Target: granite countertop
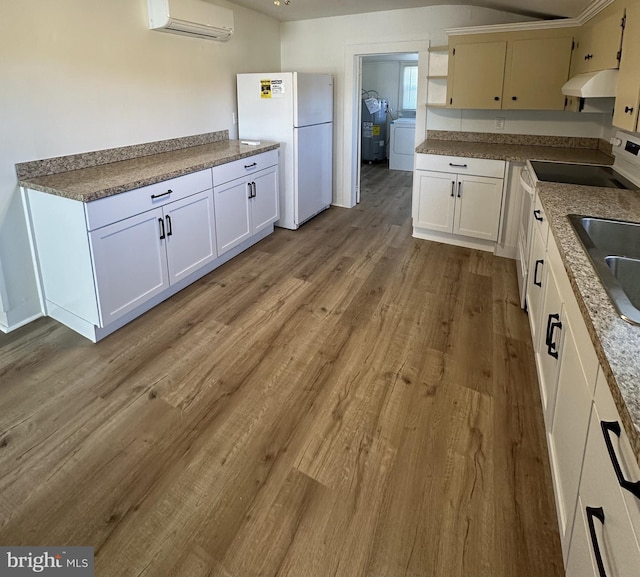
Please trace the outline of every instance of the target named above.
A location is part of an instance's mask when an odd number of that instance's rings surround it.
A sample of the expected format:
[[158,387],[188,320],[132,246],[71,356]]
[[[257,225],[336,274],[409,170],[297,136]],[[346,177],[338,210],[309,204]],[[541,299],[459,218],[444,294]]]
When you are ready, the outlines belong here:
[[422,154],[431,154],[486,159],[492,159],[519,162],[524,162],[528,160],[542,160],[566,162],[574,162],[594,164],[613,164],[613,158],[596,148],[588,148],[536,145],[484,142],[474,142],[428,138],[416,148],[416,152]]
[[132,158],[89,167],[46,175],[20,178],[19,182],[20,186],[84,202],[88,202],[194,172],[195,172],[278,148],[280,144],[273,142],[263,142],[258,145],[246,145],[237,140],[224,140],[176,150]]
[[640,192],[624,190],[539,182],[537,189],[574,292],[624,426],[637,459],[640,465],[640,326],[633,325],[620,318],[599,280],[587,255],[566,216],[573,214],[619,219],[640,222]]

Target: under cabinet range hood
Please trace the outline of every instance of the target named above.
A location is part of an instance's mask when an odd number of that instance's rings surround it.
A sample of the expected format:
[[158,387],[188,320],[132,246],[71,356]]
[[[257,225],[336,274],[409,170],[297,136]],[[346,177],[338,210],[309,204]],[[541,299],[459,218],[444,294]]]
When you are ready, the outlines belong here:
[[149,25],[151,29],[214,40],[222,42],[229,40],[234,30],[234,20],[232,10],[212,4],[203,0],[148,0]]
[[618,69],[608,69],[599,71],[581,74],[574,76],[562,86],[562,93],[567,96],[571,96],[583,98],[600,98],[615,97],[617,85],[618,73]]

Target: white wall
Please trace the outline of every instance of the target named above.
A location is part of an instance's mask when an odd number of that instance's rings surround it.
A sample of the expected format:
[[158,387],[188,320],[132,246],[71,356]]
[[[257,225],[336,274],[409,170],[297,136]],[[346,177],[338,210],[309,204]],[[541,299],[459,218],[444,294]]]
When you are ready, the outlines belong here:
[[[351,78],[345,79],[345,61],[347,54],[357,52],[357,45],[368,46],[362,54],[370,54],[370,47],[374,44],[386,45],[396,43],[419,41],[429,41],[434,45],[447,44],[445,28],[521,21],[525,18],[494,10],[468,6],[434,6],[405,10],[394,10],[366,14],[283,23],[281,28],[282,46],[281,58],[283,70],[295,70],[303,72],[324,72],[333,74],[335,78],[334,181],[334,204],[350,206],[352,196],[347,183],[351,181],[344,165],[350,162],[352,141],[343,134],[344,124],[350,113],[344,109],[345,94],[352,89]],[[416,131],[424,131],[425,127],[423,122],[422,126],[417,126]]]
[[0,273],[4,271],[6,294],[0,292],[0,324],[15,326],[40,312],[14,166],[18,162],[229,129],[232,138],[237,134],[231,120],[235,105],[235,73],[257,70],[280,70],[280,30],[278,21],[222,0],[217,3],[234,9],[235,33],[228,44],[148,30],[146,0],[21,0],[17,2],[5,2],[0,20],[0,72],[2,77],[0,96]]
[[[466,110],[429,109],[427,113],[427,128],[431,130],[450,130],[455,131],[516,134],[528,134],[558,136],[587,137],[599,138],[603,136],[604,129],[611,124],[612,114],[580,113],[556,111]],[[495,122],[499,118],[504,119],[504,129],[498,129]]]
[[[345,94],[352,89],[352,78],[345,79],[345,54],[358,53],[358,47],[363,46],[362,54],[370,54],[376,50],[371,47],[418,40],[427,41],[432,45],[443,45],[447,44],[446,28],[520,21],[529,19],[493,10],[467,6],[435,6],[418,9],[386,11],[369,14],[284,23],[282,27],[282,64],[284,70],[331,73],[336,77],[335,138],[334,204],[350,207],[353,197],[348,189],[355,182],[348,174],[353,141],[344,135],[344,123],[349,121],[350,111],[345,110]],[[424,123],[418,110],[417,134],[428,129],[595,137],[607,139],[612,133],[610,115],[561,112],[523,111],[482,111],[429,109]],[[504,118],[504,130],[499,130],[496,126],[496,118]]]

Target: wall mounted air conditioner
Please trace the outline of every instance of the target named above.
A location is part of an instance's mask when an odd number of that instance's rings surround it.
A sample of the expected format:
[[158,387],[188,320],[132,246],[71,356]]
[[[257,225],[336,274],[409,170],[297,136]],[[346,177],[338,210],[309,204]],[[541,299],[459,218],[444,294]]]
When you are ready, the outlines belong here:
[[151,29],[222,41],[227,41],[233,33],[234,20],[232,10],[209,3],[204,0],[148,0],[149,25]]

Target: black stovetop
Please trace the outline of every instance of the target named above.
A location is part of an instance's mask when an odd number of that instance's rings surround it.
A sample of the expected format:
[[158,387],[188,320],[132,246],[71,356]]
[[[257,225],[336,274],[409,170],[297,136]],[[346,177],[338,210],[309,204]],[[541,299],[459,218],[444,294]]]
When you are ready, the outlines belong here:
[[611,166],[601,165],[577,164],[540,161],[531,161],[531,165],[539,181],[564,183],[589,186],[638,190],[638,187],[615,171]]

